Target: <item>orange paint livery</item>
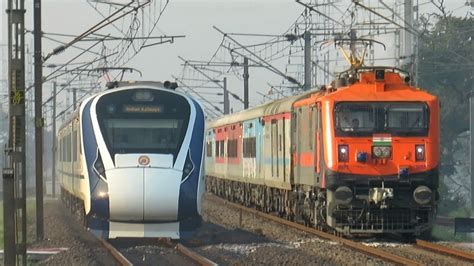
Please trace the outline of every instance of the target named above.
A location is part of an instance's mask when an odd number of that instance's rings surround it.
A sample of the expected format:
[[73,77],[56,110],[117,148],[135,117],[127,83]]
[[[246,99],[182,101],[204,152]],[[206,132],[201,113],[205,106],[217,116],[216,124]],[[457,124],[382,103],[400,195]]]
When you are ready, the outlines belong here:
[[[334,90],[314,93],[310,97],[293,103],[295,108],[314,105],[320,103],[328,108],[322,108],[323,139],[324,145],[324,161],[327,169],[342,173],[372,176],[397,175],[401,167],[407,167],[410,173],[416,173],[428,171],[437,167],[439,163],[439,103],[437,98],[419,89],[415,89],[404,83],[398,73],[386,72],[384,82],[376,81],[374,72],[361,73],[359,81],[352,85]],[[335,133],[334,114],[335,105],[340,102],[418,102],[427,104],[429,111],[429,122],[428,135],[420,137],[393,137],[391,146],[393,151],[392,158],[372,160],[372,136],[364,137],[337,137]],[[347,144],[349,148],[349,162],[339,162],[337,156],[340,144]],[[416,162],[412,155],[415,151],[415,145],[425,145],[426,159],[422,162]],[[356,157],[359,152],[365,152],[370,156],[365,163],[357,162]],[[302,163],[310,163],[309,159],[300,159]]]

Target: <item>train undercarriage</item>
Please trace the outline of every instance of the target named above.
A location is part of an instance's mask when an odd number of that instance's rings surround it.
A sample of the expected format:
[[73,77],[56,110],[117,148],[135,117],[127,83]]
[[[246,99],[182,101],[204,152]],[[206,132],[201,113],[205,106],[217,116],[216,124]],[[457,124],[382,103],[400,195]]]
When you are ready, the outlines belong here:
[[83,200],[80,199],[75,196],[63,188],[61,186],[61,199],[66,208],[70,211],[72,215],[76,217],[85,228],[86,226],[86,216],[85,211],[84,204]]
[[389,200],[375,204],[360,194],[356,194],[351,202],[342,202],[336,198],[336,191],[327,190],[304,185],[295,186],[292,190],[281,189],[229,180],[206,176],[206,190],[216,195],[231,201],[269,213],[273,213],[292,221],[297,221],[309,226],[344,235],[381,234],[396,234],[428,237],[433,223],[434,209],[433,205],[420,206],[403,202],[403,197],[407,197],[406,193],[400,193],[402,203],[399,199]]

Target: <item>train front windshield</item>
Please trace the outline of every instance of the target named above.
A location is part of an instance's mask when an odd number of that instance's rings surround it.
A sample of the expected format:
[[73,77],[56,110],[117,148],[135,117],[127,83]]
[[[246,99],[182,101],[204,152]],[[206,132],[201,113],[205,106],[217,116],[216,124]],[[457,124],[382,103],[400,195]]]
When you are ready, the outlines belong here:
[[334,112],[335,118],[335,130],[336,136],[351,136],[355,137],[360,136],[371,136],[375,133],[387,133],[393,136],[427,136],[428,132],[429,112],[427,105],[425,103],[415,102],[344,102],[336,104]]
[[107,146],[114,159],[114,154],[139,153],[147,153],[172,154],[176,158],[187,130],[189,121],[190,109],[189,104],[186,99],[181,96],[164,91],[144,89],[142,90],[125,90],[105,95],[97,102],[97,114],[100,127]]

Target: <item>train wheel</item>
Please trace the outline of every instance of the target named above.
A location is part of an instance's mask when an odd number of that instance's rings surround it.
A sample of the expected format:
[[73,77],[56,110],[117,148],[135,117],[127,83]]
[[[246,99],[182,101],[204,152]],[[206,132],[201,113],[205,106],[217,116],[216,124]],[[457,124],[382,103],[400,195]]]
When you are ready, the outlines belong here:
[[425,231],[424,231],[420,234],[419,238],[427,241],[431,241],[433,237],[432,234],[432,230],[430,229]]
[[412,233],[403,233],[402,235],[401,233],[402,240],[403,242],[410,243],[414,243],[416,242],[416,238],[418,238]]

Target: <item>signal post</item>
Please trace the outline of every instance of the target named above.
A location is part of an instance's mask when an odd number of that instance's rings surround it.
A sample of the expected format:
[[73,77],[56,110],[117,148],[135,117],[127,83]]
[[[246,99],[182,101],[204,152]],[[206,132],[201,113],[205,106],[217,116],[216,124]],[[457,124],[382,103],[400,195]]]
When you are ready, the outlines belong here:
[[24,0],[8,0],[8,5],[7,9],[8,17],[8,56],[9,113],[9,136],[8,145],[5,150],[7,159],[5,167],[3,171],[4,195],[4,265],[26,265],[26,169],[25,164],[26,160],[25,153],[25,67],[24,16],[25,12],[24,5]]

